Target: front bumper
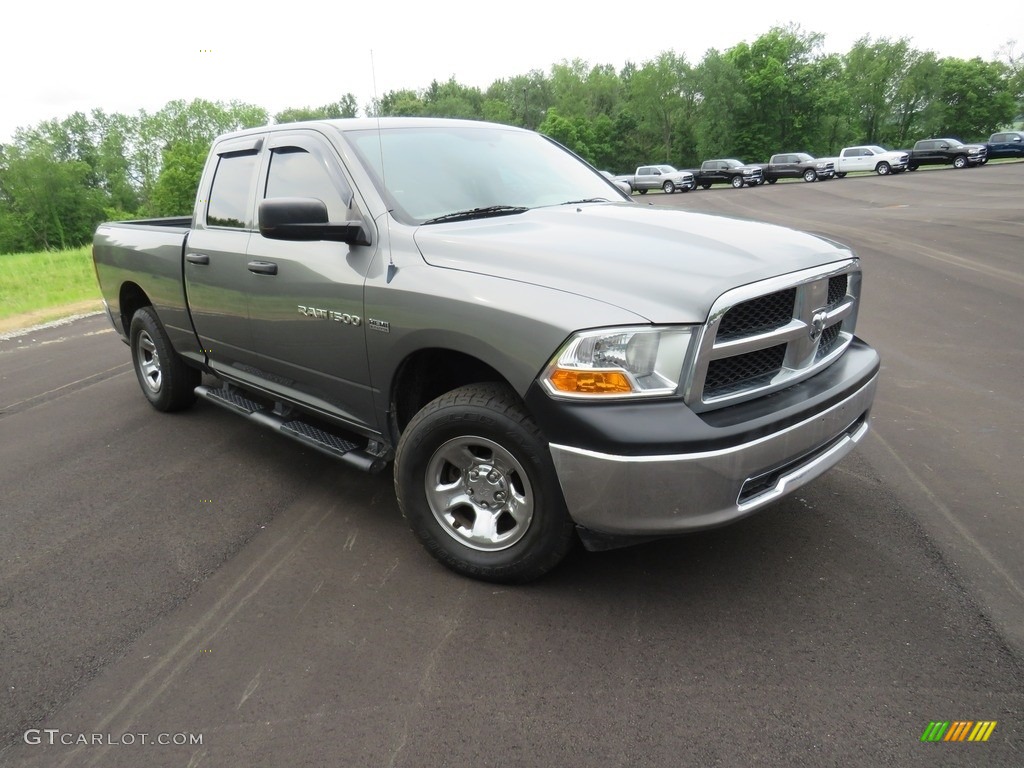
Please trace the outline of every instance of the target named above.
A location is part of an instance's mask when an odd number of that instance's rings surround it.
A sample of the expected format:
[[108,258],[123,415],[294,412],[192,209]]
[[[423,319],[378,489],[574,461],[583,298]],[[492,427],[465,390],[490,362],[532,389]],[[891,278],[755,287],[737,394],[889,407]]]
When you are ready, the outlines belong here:
[[569,513],[577,524],[590,531],[614,536],[635,537],[676,534],[719,526],[743,518],[824,473],[853,449],[868,431],[868,419],[877,384],[877,367],[871,375],[822,408],[813,410],[801,420],[771,432],[720,447],[666,455],[623,455],[552,442],[550,449]]

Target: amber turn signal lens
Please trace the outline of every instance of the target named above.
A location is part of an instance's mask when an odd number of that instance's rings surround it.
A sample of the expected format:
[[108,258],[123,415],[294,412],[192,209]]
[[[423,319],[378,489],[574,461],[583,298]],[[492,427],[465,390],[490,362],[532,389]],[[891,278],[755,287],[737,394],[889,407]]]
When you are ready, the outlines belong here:
[[548,379],[556,390],[567,393],[608,394],[627,394],[633,392],[632,387],[628,379],[623,373],[615,371],[570,370],[560,369],[553,372]]

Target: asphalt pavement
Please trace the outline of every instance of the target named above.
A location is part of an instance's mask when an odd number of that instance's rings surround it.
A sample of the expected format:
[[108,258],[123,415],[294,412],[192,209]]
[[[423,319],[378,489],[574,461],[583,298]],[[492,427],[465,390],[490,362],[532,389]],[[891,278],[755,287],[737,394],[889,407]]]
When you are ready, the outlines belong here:
[[[847,242],[864,258],[865,291],[858,332],[882,351],[883,368],[870,436],[841,466],[766,511],[731,527],[601,554],[577,551],[552,575],[526,587],[500,587],[460,578],[431,560],[404,526],[388,474],[366,476],[203,402],[181,415],[158,415],[139,393],[126,348],[100,316],[0,341],[0,765],[21,766],[904,766],[1019,766],[1024,763],[1024,549],[1020,319],[1023,315],[1024,163],[981,168],[637,197],[638,202],[784,223]],[[933,721],[996,722],[986,742],[921,742]]]

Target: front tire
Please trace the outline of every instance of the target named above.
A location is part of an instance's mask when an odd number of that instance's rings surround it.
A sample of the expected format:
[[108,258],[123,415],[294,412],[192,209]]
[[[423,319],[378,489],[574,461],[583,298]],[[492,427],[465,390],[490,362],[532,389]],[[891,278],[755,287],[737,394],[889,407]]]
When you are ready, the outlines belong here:
[[516,395],[504,384],[489,383],[464,386],[442,395],[423,408],[406,427],[399,440],[395,462],[395,486],[398,503],[410,527],[432,556],[456,573],[487,581],[517,584],[535,579],[557,566],[576,542],[573,523],[567,512],[546,441]]
[[133,366],[143,393],[152,406],[160,411],[171,412],[186,409],[196,401],[194,389],[201,383],[201,372],[186,365],[183,359],[175,351],[153,308],[147,306],[136,311],[131,320],[129,338]]
[[806,169],[803,174],[803,178],[804,182],[810,183],[816,181],[818,177],[816,171],[813,169]]
[[675,187],[672,181],[665,181],[662,187],[664,194],[671,194],[675,191]]
[[963,155],[958,155],[953,159],[953,164],[954,168],[959,169],[966,167],[967,163],[967,158]]
[[875,169],[878,176],[883,176],[891,174],[891,167],[888,162],[879,162]]
[[737,189],[744,187],[744,179],[740,176],[734,176],[731,180],[732,187]]

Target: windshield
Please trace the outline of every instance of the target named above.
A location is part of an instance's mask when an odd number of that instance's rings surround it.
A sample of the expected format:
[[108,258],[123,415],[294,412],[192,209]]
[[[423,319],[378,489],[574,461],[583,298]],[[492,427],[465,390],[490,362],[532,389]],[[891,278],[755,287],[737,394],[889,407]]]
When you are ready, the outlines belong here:
[[663,174],[668,173],[673,173],[677,172],[675,168],[669,165],[660,165],[656,166]]
[[813,161],[815,158],[808,154],[804,153],[798,153],[795,155],[798,161],[803,162]]
[[454,126],[448,125],[371,129],[344,133],[372,177],[377,188],[398,220],[411,224],[458,218],[514,214],[530,208],[591,200],[625,201],[625,195],[606,178],[555,143],[536,133],[482,123],[478,126]]
[[876,154],[885,153],[889,151],[882,147],[877,145],[869,145],[867,148],[871,150]]
[[740,161],[736,159],[728,159],[724,161],[729,168],[733,168],[742,167],[744,164]]

